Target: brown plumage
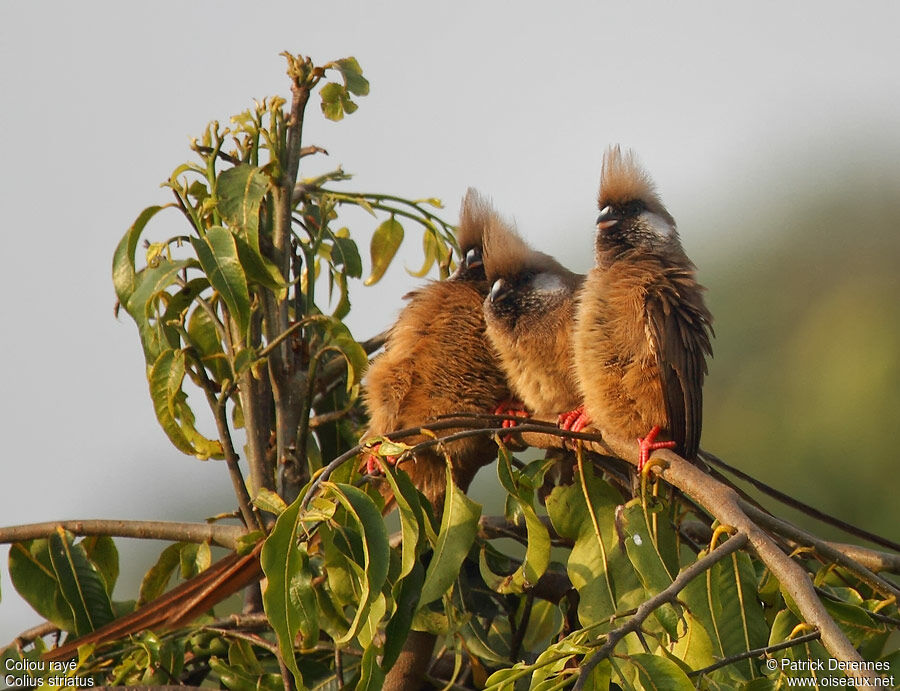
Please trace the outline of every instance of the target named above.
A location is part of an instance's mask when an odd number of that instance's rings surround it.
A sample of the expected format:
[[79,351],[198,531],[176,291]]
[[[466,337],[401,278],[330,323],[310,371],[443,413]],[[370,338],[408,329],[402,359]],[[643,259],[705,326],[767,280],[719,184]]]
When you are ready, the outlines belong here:
[[585,276],[571,272],[550,256],[534,250],[509,226],[497,223],[488,227],[484,240],[484,270],[492,289],[484,303],[487,333],[498,354],[512,391],[535,416],[557,415],[580,404],[580,396],[572,366],[572,348],[571,329],[575,307],[575,295]]
[[702,387],[707,368],[705,357],[711,354],[711,318],[695,276],[695,268],[682,249],[674,221],[659,199],[651,180],[632,155],[612,146],[604,157],[599,198],[600,213],[596,238],[596,265],[589,273],[580,296],[575,329],[575,367],[584,401],[585,416],[575,428],[590,422],[604,434],[629,439],[648,435],[642,449],[642,466],[653,447],[654,429],[682,456],[694,459],[699,447],[702,418]]
[[[505,379],[486,336],[482,304],[488,290],[481,258],[481,239],[484,228],[497,224],[496,216],[486,201],[471,189],[464,198],[457,236],[463,255],[459,270],[446,281],[433,282],[405,296],[409,301],[389,333],[384,352],[373,361],[366,376],[365,401],[370,414],[370,425],[366,436],[386,434],[395,430],[422,425],[443,415],[461,412],[490,412],[509,395]],[[474,437],[445,444],[444,449],[450,457],[453,479],[461,489],[466,490],[478,469],[496,459],[496,445],[489,437]],[[445,489],[445,460],[439,450],[422,451],[400,465],[440,513]],[[401,440],[410,445],[422,440],[425,436]],[[459,430],[440,430],[437,434],[442,437]]]

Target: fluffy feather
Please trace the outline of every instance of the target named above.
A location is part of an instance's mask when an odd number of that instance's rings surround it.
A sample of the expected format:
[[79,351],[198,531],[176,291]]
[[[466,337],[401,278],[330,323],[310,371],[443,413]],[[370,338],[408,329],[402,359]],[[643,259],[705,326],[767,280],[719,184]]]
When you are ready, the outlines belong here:
[[[488,290],[481,268],[470,270],[465,261],[450,280],[430,283],[406,296],[408,302],[390,331],[383,353],[373,361],[366,376],[364,399],[370,414],[370,425],[366,436],[387,434],[394,430],[421,425],[440,416],[461,412],[490,412],[509,395],[506,381],[486,336],[482,304]],[[445,444],[455,483],[465,491],[479,468],[496,459],[496,445],[487,437],[474,437]],[[445,487],[445,457],[436,450],[428,450],[403,463],[402,467],[439,512],[442,506]],[[488,203],[471,189],[463,201],[458,240],[464,252],[475,248],[479,263],[482,231],[495,219]],[[438,433],[442,438],[458,430],[445,430]],[[403,440],[409,443],[420,442],[423,438]]]
[[697,455],[702,423],[702,385],[707,369],[705,356],[711,355],[711,316],[703,301],[703,289],[696,280],[694,267],[683,252],[672,217],[662,205],[648,174],[639,166],[633,154],[614,147],[606,151],[599,200],[601,210],[596,241],[597,265],[590,271],[580,296],[575,329],[575,366],[586,415],[603,434],[634,440],[658,425],[663,429],[659,438],[674,441],[677,452],[690,459]]
[[533,250],[508,224],[487,226],[484,242],[484,260],[486,276],[492,287],[484,305],[488,336],[497,351],[512,392],[534,415],[555,415],[579,405],[580,397],[572,367],[572,347],[571,330],[575,307],[575,294],[585,277],[568,270],[549,255]]

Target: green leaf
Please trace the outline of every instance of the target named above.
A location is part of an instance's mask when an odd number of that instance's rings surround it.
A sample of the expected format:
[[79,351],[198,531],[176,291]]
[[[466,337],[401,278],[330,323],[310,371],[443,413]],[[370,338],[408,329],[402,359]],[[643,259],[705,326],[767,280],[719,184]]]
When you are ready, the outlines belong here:
[[187,334],[189,342],[205,367],[210,371],[213,380],[221,384],[224,380],[232,378],[232,373],[220,339],[219,332],[209,313],[198,305],[191,312],[187,322]]
[[361,381],[363,374],[368,366],[368,357],[363,347],[355,340],[347,327],[341,322],[335,319],[328,322],[326,326],[328,337],[326,345],[337,348],[346,361],[348,369],[346,388],[348,392]]
[[169,205],[163,206],[150,206],[143,210],[120,241],[114,253],[112,269],[113,282],[118,300],[123,306],[128,303],[135,288],[136,269],[135,262],[135,254],[139,239],[147,223],[161,210]]
[[167,546],[161,553],[156,563],[147,571],[142,580],[137,605],[140,606],[157,598],[165,592],[172,575],[181,563],[180,553],[183,548],[187,543],[180,542]]
[[320,91],[322,111],[325,117],[333,121],[337,121],[342,120],[345,114],[351,114],[356,111],[358,107],[352,100],[346,86],[333,82],[329,82]]
[[342,74],[346,88],[352,93],[359,96],[363,96],[369,94],[369,81],[363,77],[362,69],[355,57],[350,56],[346,58],[338,60],[333,63]]
[[[649,596],[657,595],[671,585],[673,578],[669,573],[655,543],[646,517],[644,505],[640,499],[634,499],[626,504],[621,513],[621,525],[625,535],[625,549],[634,567]],[[666,603],[655,610],[654,614],[672,638],[677,638],[680,615],[671,604]],[[659,530],[671,529],[670,524],[660,521]]]
[[525,520],[527,535],[527,543],[525,557],[521,565],[509,579],[511,588],[504,588],[504,592],[522,592],[523,588],[533,587],[546,570],[550,561],[551,546],[549,532],[538,516],[533,504],[534,493],[521,488],[516,479],[518,472],[512,469],[511,455],[505,447],[501,446],[498,458],[497,471],[501,484],[507,491]]
[[211,564],[211,552],[208,543],[186,543],[182,547],[179,554],[180,559],[181,577],[186,580],[195,577],[207,569]]
[[54,572],[64,598],[71,608],[74,615],[76,636],[82,636],[115,619],[112,605],[100,572],[88,559],[81,545],[75,545],[72,535],[59,526],[56,532],[49,537],[49,553]]
[[306,688],[294,654],[293,643],[298,633],[302,633],[303,639],[312,643],[318,638],[319,622],[315,593],[312,589],[308,557],[305,551],[297,548],[299,534],[302,528],[299,519],[300,497],[278,516],[275,526],[263,546],[261,554],[261,564],[267,579],[267,585],[263,593],[264,608],[270,624],[276,635],[281,653],[285,663],[293,674],[298,688]]
[[254,249],[248,242],[238,235],[234,236],[240,262],[246,276],[248,283],[261,286],[272,291],[278,300],[285,300],[289,283],[284,279],[276,265],[262,255],[258,249]]
[[470,499],[456,486],[448,471],[444,509],[440,529],[434,549],[434,554],[427,570],[419,604],[420,609],[431,602],[439,598],[448,590],[455,580],[465,558],[474,541],[478,520],[481,514],[481,506]]
[[171,298],[165,290],[175,284],[180,273],[185,269],[197,265],[194,260],[169,261],[161,259],[156,266],[143,269],[136,274],[134,289],[129,298],[123,305],[135,321],[138,327],[147,364],[152,364],[163,350],[176,347],[178,340],[177,332],[165,323],[162,318],[153,319],[157,314],[158,300]]
[[94,564],[104,580],[107,594],[111,597],[119,574],[118,552],[112,538],[108,536],[89,536],[82,539],[80,544],[89,560]]
[[[570,579],[580,596],[578,615],[583,626],[605,624],[617,611],[636,608],[645,599],[644,590],[630,561],[619,547],[615,524],[615,512],[622,498],[609,484],[596,477],[591,468],[585,468],[584,482],[555,488],[547,498],[546,506],[551,521],[559,535],[576,540],[567,562],[567,571]],[[590,497],[590,507],[585,500],[585,494]]]
[[172,443],[181,451],[189,455],[193,455],[197,452],[184,433],[176,416],[177,409],[176,398],[181,391],[181,387],[185,372],[184,352],[170,349],[163,352],[153,365],[148,376],[151,397],[158,420]]
[[391,668],[399,655],[410,631],[425,577],[425,569],[419,561],[415,561],[409,573],[392,588],[392,596],[395,602],[396,611],[385,627],[385,639],[382,663],[383,668],[387,670]]
[[258,232],[259,210],[261,202],[268,189],[269,183],[267,176],[256,167],[245,164],[240,164],[222,172],[216,179],[217,208],[228,225],[240,230],[249,245],[258,253],[259,249]]
[[223,299],[243,338],[246,338],[250,319],[250,302],[247,279],[240,261],[234,235],[223,227],[214,227],[209,229],[203,239],[190,238],[200,263],[212,286]]
[[48,539],[38,539],[11,544],[9,555],[9,568],[10,578],[15,589],[36,612],[64,631],[75,632],[75,624],[73,612],[63,596],[50,559]]
[[266,488],[260,488],[256,496],[253,500],[254,505],[263,510],[278,516],[286,510],[287,506],[283,499],[273,491]]
[[361,663],[360,674],[360,679],[358,683],[355,687],[356,691],[380,691],[384,688],[385,676],[377,661],[378,651],[375,647],[370,646],[364,650]]
[[404,228],[395,218],[391,217],[378,226],[374,233],[371,241],[370,250],[372,270],[369,276],[365,279],[364,284],[369,287],[380,280],[393,259],[403,240],[404,234]]
[[356,522],[361,531],[362,541],[361,546],[363,561],[358,563],[362,568],[363,576],[362,587],[356,613],[346,634],[335,639],[336,645],[342,645],[350,641],[357,633],[360,627],[367,617],[369,608],[378,597],[387,577],[390,558],[390,550],[386,528],[380,512],[370,497],[352,485],[340,483],[328,483],[331,487],[335,497],[346,510],[348,515]]
[[715,660],[712,643],[702,623],[687,610],[684,614],[685,629],[673,647],[672,653],[693,669],[699,669],[713,664]]
[[401,566],[398,580],[404,578],[413,570],[420,545],[420,538],[424,533],[424,516],[418,492],[405,472],[397,472],[386,462],[383,467],[384,475],[392,491],[400,519],[401,527]]
[[362,274],[362,261],[355,241],[349,238],[335,236],[333,239],[333,248],[331,254],[332,262],[335,267],[344,267],[344,273],[348,276],[354,278],[360,278]]
[[[722,658],[731,656],[766,645],[769,633],[762,607],[757,597],[755,571],[748,555],[742,552],[737,552],[719,562],[706,572],[705,576],[691,581],[682,592],[680,598],[694,617],[702,623],[710,639],[714,656]],[[756,675],[754,660],[743,660],[730,666],[729,671],[743,679],[749,679]]]
[[683,670],[671,660],[663,656],[644,653],[629,656],[629,662],[636,668],[639,681],[643,689],[652,689],[656,691],[694,691],[694,686]]

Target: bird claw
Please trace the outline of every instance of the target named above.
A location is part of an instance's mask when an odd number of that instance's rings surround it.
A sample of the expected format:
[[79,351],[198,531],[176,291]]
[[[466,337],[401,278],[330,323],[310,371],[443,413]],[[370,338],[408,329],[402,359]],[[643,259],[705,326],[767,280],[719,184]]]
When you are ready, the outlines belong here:
[[563,413],[558,416],[558,425],[561,429],[576,432],[580,432],[592,422],[591,418],[587,415],[583,404],[570,411]]
[[647,464],[651,453],[655,450],[665,448],[673,449],[676,445],[676,441],[670,441],[656,442],[655,440],[660,431],[660,425],[655,425],[646,436],[637,440],[639,445],[640,455],[638,466],[638,471],[642,473]]
[[[367,475],[382,475],[381,466],[378,461],[379,456],[375,453],[368,452],[365,455],[359,469],[362,473],[363,469]],[[382,456],[383,461],[391,465],[396,465],[398,458],[397,456]],[[380,444],[374,444],[372,448],[377,450],[380,446]]]
[[[494,415],[510,415],[522,418],[530,418],[531,414],[524,408],[524,404],[517,400],[512,399],[508,399],[498,404],[494,411]],[[502,420],[501,427],[504,429],[510,429],[515,427],[519,424],[518,421],[511,419]],[[511,435],[503,435],[500,440],[505,444],[509,444],[513,438]]]

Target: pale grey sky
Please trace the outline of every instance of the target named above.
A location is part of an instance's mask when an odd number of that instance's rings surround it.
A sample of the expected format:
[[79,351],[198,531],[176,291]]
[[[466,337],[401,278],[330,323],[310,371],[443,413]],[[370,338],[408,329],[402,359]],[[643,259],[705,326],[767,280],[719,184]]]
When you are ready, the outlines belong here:
[[[704,252],[708,245],[753,242],[728,236],[728,218],[734,208],[761,211],[761,232],[772,209],[790,203],[792,191],[781,188],[773,171],[801,172],[815,188],[828,146],[859,146],[866,173],[896,167],[900,150],[899,5],[889,0],[858,5],[833,2],[538,3],[534,2],[307,2],[250,4],[237,2],[55,3],[6,0],[0,4],[0,119],[3,135],[0,198],[4,238],[0,423],[4,440],[0,525],[63,518],[96,517],[201,519],[231,501],[224,469],[183,456],[171,448],[152,415],[135,328],[127,317],[114,321],[110,263],[114,246],[141,208],[169,199],[158,184],[189,155],[188,142],[212,119],[226,120],[258,98],[288,92],[280,50],[308,53],[319,61],[355,55],[372,85],[358,112],[340,124],[326,122],[310,107],[305,141],[329,148],[330,161],[357,175],[348,188],[444,198],[452,220],[467,185],[484,190],[532,242],[580,271],[588,268],[601,151],[612,141],[634,148],[653,174],[690,253]],[[413,280],[397,266],[376,289],[354,286],[357,335],[365,338],[390,323]],[[2,549],[0,646],[39,618],[19,600],[8,578]],[[179,221],[174,213],[150,233],[163,237]],[[123,570],[130,585],[150,564],[142,562]],[[208,487],[209,501],[190,509],[199,485]],[[418,266],[418,243],[411,242],[407,265]],[[123,562],[135,552],[122,540]],[[714,237],[697,229],[719,228]]]

